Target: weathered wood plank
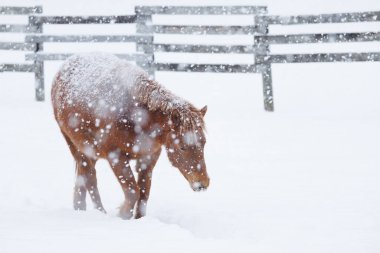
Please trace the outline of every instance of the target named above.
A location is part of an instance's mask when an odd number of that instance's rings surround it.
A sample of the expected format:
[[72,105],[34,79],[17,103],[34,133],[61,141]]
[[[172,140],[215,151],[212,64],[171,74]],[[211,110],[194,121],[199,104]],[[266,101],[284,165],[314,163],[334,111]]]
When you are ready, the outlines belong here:
[[36,26],[24,25],[10,24],[6,24],[4,25],[0,25],[0,32],[18,33],[32,33],[37,32],[38,28]]
[[[35,60],[39,61],[58,60],[65,60],[71,56],[75,54],[76,53],[33,53],[31,54],[26,54],[25,56],[25,60]],[[122,59],[124,59],[130,61],[135,61],[144,62],[148,63],[153,61],[153,57],[152,55],[140,54],[114,54],[117,56]]]
[[256,45],[261,43],[266,44],[280,44],[303,43],[328,43],[355,42],[359,42],[380,41],[380,32],[366,32],[364,33],[337,33],[315,34],[301,34],[279,35],[263,35],[255,36],[254,40]]
[[142,52],[146,54],[154,54],[154,51],[153,44],[148,43],[150,44],[145,43],[147,44],[142,44],[136,43],[136,51],[138,52]]
[[164,14],[183,15],[238,15],[261,14],[267,14],[267,6],[205,6],[199,7],[201,6],[167,6],[136,6],[134,11],[140,15]]
[[136,26],[136,33],[146,33],[150,34],[153,33],[154,27],[153,25],[152,27],[152,16],[144,15],[137,15]]
[[151,29],[154,33],[167,34],[230,34],[241,34],[245,35],[258,33],[258,30],[256,26],[185,26],[163,25],[156,25]]
[[264,103],[264,107],[266,111],[273,112],[274,110],[273,92],[272,79],[272,75],[271,64],[265,63],[267,64],[262,64],[257,66],[257,67],[262,74],[263,87]]
[[0,50],[11,50],[28,51],[34,51],[36,48],[36,44],[32,43],[25,43],[19,42],[21,43],[13,42],[0,42]]
[[34,61],[35,69],[35,97],[37,101],[44,101],[45,99],[45,95],[44,76],[44,62],[42,61]]
[[42,6],[23,7],[17,7],[4,6],[0,7],[0,14],[11,15],[21,15],[25,14],[25,15],[29,14],[42,13]]
[[149,43],[153,43],[153,36],[138,35],[140,36],[128,35],[130,36],[124,35],[67,35],[63,36],[53,35],[37,35],[31,36],[25,36],[25,41],[30,43],[45,42],[102,42],[104,43],[109,42],[128,42]]
[[32,64],[0,64],[0,72],[34,72],[35,68],[36,67]]
[[224,64],[196,64],[176,63],[156,63],[155,66],[156,71],[167,71],[190,72],[205,72],[228,73],[256,73],[256,65],[250,65],[238,64],[234,65]]
[[380,21],[380,11],[376,11],[372,12],[366,12],[344,13],[327,14],[315,15],[309,15],[287,16],[270,15],[266,16],[255,16],[256,23],[266,22],[270,24],[289,25],[309,24],[328,23],[337,23],[360,22],[369,22]]
[[153,58],[153,54],[152,56],[152,60],[148,62],[146,61],[141,61],[137,60],[135,61],[136,65],[141,67],[142,68],[149,74],[149,78],[152,79],[154,79],[155,75],[155,70]]
[[136,15],[124,15],[122,16],[30,16],[29,19],[31,23],[57,24],[105,24],[136,23]]
[[267,55],[269,56],[261,55],[256,55],[256,64],[269,63],[305,63],[328,62],[363,62],[370,61],[368,62],[376,61],[380,61],[380,53],[375,52],[371,53],[335,53],[313,54],[287,54]]
[[253,47],[255,48],[253,50],[255,55],[259,54],[260,55],[268,55],[270,51],[269,48],[269,44],[265,43],[254,43]]
[[253,47],[252,45],[230,45],[232,46],[226,45],[197,45],[177,44],[154,44],[154,51],[157,52],[172,52],[195,53],[227,53],[250,54],[254,52]]

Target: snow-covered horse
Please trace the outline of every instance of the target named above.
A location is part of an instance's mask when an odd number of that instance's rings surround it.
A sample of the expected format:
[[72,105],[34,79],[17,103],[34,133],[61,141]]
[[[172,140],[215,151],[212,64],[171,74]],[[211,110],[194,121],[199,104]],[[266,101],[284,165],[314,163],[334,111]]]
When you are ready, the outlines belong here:
[[[143,70],[120,59],[113,55],[92,53],[72,56],[64,63],[54,79],[51,97],[56,120],[76,162],[76,180],[74,190],[74,210],[86,210],[86,191],[88,191],[95,206],[99,210],[105,212],[98,192],[95,165],[98,159],[107,159],[124,192],[125,200],[120,209],[120,216],[125,219],[131,219],[136,205],[135,218],[139,218],[145,215],[151,184],[152,171],[160,155],[162,146],[166,148],[169,160],[185,177],[194,191],[198,191],[208,188],[209,182],[204,157],[204,146],[206,141],[204,133],[204,116],[208,107],[198,110],[190,103],[173,94],[155,81],[149,80],[148,76]],[[134,177],[130,164],[130,160],[136,160],[137,182]]]

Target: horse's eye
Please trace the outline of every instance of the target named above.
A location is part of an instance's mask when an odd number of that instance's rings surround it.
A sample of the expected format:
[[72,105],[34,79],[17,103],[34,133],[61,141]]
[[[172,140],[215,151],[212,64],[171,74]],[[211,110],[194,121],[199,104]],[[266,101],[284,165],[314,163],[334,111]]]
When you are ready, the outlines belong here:
[[182,146],[179,148],[183,151],[187,150],[186,149],[186,147]]

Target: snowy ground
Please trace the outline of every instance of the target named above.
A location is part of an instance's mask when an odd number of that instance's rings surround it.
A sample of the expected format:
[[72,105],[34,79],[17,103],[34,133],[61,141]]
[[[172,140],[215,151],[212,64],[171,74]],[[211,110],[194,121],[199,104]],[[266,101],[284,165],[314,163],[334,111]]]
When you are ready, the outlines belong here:
[[[273,65],[273,76],[276,113],[263,112],[261,80],[259,75],[157,73],[157,79],[170,89],[200,107],[206,104],[210,107],[206,119],[208,130],[206,152],[206,161],[211,179],[211,184],[207,192],[194,193],[177,170],[171,167],[164,153],[154,171],[152,190],[147,217],[139,220],[124,221],[117,217],[117,208],[123,198],[121,190],[108,165],[101,161],[97,167],[100,192],[108,214],[104,215],[90,208],[87,212],[74,212],[71,207],[74,176],[74,162],[53,118],[50,102],[38,103],[34,101],[33,78],[31,74],[0,73],[0,132],[1,170],[0,185],[0,252],[169,252],[359,252],[374,253],[380,251],[380,153],[380,108],[378,75],[380,63],[343,63],[339,64],[317,64]],[[47,63],[46,79],[49,83],[60,63]],[[353,2],[342,11],[354,11],[359,2]],[[360,1],[368,6],[367,10],[375,10],[376,4]],[[326,1],[321,1],[325,11],[329,9]],[[334,3],[331,8],[337,12],[338,4]],[[53,12],[52,1],[46,1]],[[281,13],[277,5],[275,13]]]

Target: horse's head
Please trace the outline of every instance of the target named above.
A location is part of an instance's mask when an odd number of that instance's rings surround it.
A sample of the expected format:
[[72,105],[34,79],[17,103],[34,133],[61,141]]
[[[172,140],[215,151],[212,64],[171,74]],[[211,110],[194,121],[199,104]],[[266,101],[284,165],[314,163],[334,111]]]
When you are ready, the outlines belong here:
[[170,130],[167,135],[165,143],[168,157],[173,166],[177,167],[190,184],[191,188],[195,191],[205,190],[209,185],[209,178],[206,170],[206,166],[204,158],[204,148],[206,141],[204,131],[204,127],[203,118],[207,110],[207,107],[202,108],[204,109],[199,110],[192,108],[186,112],[174,110],[169,121]]

